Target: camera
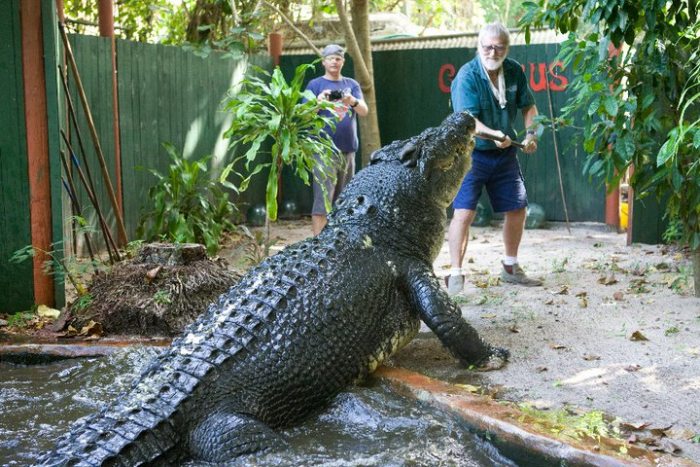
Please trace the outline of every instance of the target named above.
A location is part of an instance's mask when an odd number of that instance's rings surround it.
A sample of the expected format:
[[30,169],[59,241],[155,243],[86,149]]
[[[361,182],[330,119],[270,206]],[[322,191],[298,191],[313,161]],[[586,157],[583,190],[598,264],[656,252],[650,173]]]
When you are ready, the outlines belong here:
[[333,101],[341,100],[343,98],[344,94],[342,90],[336,89],[338,90],[331,90],[328,95],[328,100]]

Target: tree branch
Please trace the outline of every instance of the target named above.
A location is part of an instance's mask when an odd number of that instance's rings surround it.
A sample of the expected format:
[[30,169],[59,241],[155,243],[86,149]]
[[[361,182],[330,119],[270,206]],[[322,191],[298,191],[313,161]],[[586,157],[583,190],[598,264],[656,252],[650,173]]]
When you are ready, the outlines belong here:
[[280,10],[274,5],[268,2],[269,1],[262,0],[262,3],[267,7],[275,11],[299,37],[301,37],[314,52],[317,56],[321,57],[321,52],[303,32],[297,28],[287,16]]
[[334,0],[335,5],[337,10],[341,25],[345,33],[346,43],[346,47],[353,59],[357,76],[361,82],[372,82],[372,77],[365,61],[344,7],[342,0]]

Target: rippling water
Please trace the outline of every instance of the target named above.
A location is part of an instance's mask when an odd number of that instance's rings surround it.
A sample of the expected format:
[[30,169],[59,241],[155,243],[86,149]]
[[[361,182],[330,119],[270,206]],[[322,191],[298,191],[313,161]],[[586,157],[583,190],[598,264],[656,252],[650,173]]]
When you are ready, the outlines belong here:
[[[291,443],[291,450],[272,454],[247,456],[227,465],[232,467],[263,466],[277,467],[318,466],[334,467],[465,466],[483,467],[516,465],[503,457],[488,443],[481,441],[448,416],[396,394],[386,385],[371,380],[366,385],[353,387],[336,398],[330,408],[301,425],[281,432]],[[111,356],[97,359],[72,359],[44,365],[22,366],[0,362],[0,466],[30,466],[40,454],[54,446],[56,438],[67,430],[72,422],[101,408],[127,387],[145,365],[159,350],[145,347],[121,351]],[[191,467],[206,465],[190,462],[185,465]]]

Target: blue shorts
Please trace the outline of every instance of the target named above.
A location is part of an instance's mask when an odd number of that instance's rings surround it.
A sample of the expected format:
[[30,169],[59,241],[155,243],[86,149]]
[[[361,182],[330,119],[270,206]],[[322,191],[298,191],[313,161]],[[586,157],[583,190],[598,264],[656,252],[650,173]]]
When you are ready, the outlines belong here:
[[475,210],[483,188],[485,185],[493,212],[506,212],[520,209],[528,205],[525,187],[517,156],[515,146],[502,150],[484,151],[474,150],[472,156],[472,168],[467,174],[453,203],[453,209],[462,209]]

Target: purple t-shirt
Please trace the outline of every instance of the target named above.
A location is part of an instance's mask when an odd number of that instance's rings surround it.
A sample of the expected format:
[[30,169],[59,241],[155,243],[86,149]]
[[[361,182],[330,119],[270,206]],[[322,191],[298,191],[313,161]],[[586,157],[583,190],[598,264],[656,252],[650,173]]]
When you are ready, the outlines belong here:
[[[356,114],[352,108],[343,105],[341,101],[336,101],[336,111],[338,112],[339,120],[336,124],[335,132],[326,126],[326,131],[330,134],[336,146],[343,152],[356,152],[358,148],[358,144]],[[325,90],[340,90],[351,95],[357,99],[363,99],[363,95],[358,82],[351,78],[343,77],[338,81],[329,80],[324,77],[318,77],[309,82],[306,89],[311,91],[317,96]],[[327,116],[331,116],[331,113],[327,111],[320,112]]]

